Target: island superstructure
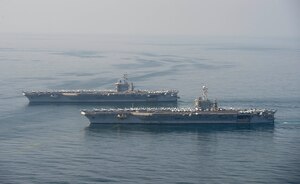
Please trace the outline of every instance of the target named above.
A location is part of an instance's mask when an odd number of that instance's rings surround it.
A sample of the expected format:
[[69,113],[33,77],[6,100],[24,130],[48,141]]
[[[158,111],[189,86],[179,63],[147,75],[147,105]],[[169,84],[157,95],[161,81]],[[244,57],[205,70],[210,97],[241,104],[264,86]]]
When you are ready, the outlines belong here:
[[177,102],[178,96],[178,90],[135,90],[132,82],[128,82],[127,74],[124,74],[123,79],[118,80],[115,84],[115,90],[62,90],[40,91],[24,91],[23,94],[25,96],[29,99],[30,103],[86,103],[109,102]]
[[259,109],[227,109],[219,108],[216,101],[212,101],[207,98],[207,89],[204,85],[203,90],[203,96],[196,99],[194,108],[142,108],[108,109],[81,110],[81,114],[87,117],[91,124],[201,124],[224,123],[247,123],[251,124],[256,123],[274,123],[274,118],[275,110]]

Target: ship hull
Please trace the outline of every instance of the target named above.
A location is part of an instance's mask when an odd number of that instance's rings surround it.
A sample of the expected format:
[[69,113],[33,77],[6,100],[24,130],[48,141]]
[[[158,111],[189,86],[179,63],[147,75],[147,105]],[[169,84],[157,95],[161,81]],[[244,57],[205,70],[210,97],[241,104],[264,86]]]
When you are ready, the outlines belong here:
[[112,113],[86,113],[82,113],[88,118],[91,124],[245,124],[268,123],[274,123],[274,117],[266,117],[258,115],[249,115],[248,118],[240,118],[239,114],[233,113],[211,113],[207,114],[203,113],[197,114],[170,114],[148,115],[137,115],[129,113],[118,113],[120,114]]
[[122,102],[177,102],[178,96],[177,98],[177,94],[164,94],[166,93],[160,94],[135,94],[137,93],[129,94],[105,94],[97,93],[93,94],[73,93],[24,93],[24,94],[28,99],[30,103],[89,103]]

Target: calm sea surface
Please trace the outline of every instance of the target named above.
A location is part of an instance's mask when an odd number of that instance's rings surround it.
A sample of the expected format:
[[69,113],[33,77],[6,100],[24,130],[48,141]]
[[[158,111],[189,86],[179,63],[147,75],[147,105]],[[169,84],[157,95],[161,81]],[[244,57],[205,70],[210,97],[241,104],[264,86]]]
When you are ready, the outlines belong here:
[[[16,35],[2,34],[0,40],[0,183],[94,183],[98,182],[117,183],[270,183],[300,183],[300,40],[291,39],[231,38],[161,37],[108,36],[60,35],[53,36],[41,35]],[[277,109],[275,126],[137,126],[89,126],[88,120],[80,114],[80,109],[102,107],[98,104],[88,105],[28,105],[28,100],[22,96],[22,90],[65,89],[101,89],[114,88],[113,83],[126,72],[138,89],[179,89],[181,98],[177,106],[184,107],[192,106],[193,100],[198,96],[203,85],[209,86],[209,97],[219,100],[220,107],[256,107]]]

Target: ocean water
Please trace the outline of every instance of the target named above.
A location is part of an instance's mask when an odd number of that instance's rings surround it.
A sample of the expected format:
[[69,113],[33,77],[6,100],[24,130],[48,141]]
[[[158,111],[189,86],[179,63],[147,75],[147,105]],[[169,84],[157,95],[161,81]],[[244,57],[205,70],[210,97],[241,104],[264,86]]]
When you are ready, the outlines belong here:
[[[300,183],[300,39],[238,38],[221,38],[154,36],[133,36],[97,35],[93,36],[81,35],[56,35],[0,34],[0,183],[130,183]],[[277,109],[275,124],[259,126],[149,126],[136,125],[90,126],[88,120],[79,114],[81,109],[102,107],[98,104],[29,105],[27,99],[22,96],[22,90],[65,89],[101,89],[114,88],[113,83],[126,72],[137,88],[144,89],[179,89],[181,98],[177,106],[184,107],[192,106],[194,98],[200,95],[202,86],[206,85],[209,89],[209,97],[219,101],[221,107],[256,107]]]

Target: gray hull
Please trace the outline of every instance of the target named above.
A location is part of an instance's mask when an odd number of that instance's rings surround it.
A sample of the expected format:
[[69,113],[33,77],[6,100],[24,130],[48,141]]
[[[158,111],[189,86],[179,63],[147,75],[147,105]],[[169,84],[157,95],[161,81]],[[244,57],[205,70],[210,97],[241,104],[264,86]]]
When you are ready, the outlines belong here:
[[241,123],[239,124],[268,123],[274,123],[274,116],[265,116],[256,114],[252,114],[242,115],[235,112],[230,112],[226,113],[222,112],[218,113],[219,112],[210,113],[206,112],[178,113],[169,113],[153,114],[129,112],[125,113],[119,113],[113,112],[109,113],[97,112],[89,112],[83,111],[82,114],[86,116],[89,120],[91,124],[234,124]]
[[26,96],[31,103],[91,103],[114,102],[177,102],[178,96],[177,98],[177,93],[144,93],[146,92],[140,93],[104,93],[100,92],[96,93],[74,93],[52,92],[37,93],[29,92],[23,92],[24,96]]

